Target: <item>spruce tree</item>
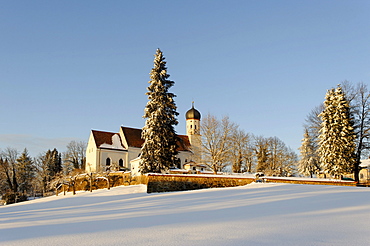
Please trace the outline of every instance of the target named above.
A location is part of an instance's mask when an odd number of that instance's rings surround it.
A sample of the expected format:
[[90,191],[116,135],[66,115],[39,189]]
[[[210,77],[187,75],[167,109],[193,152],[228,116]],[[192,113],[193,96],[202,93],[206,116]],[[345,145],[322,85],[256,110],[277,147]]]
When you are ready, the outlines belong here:
[[298,172],[304,175],[308,175],[312,178],[314,174],[319,172],[319,159],[315,150],[315,144],[314,139],[310,136],[309,131],[306,127],[304,135],[300,149],[299,147],[301,158],[298,165]]
[[48,175],[49,177],[49,181],[62,171],[61,155],[59,153],[55,147],[52,151],[50,150],[47,151],[45,155],[45,160],[47,164]]
[[144,142],[142,148],[141,157],[140,172],[145,173],[154,172],[159,173],[165,171],[176,163],[177,148],[176,143],[177,136],[174,127],[178,122],[176,116],[178,116],[177,109],[174,100],[175,95],[168,90],[174,85],[174,81],[169,80],[170,75],[167,72],[165,58],[160,49],[157,49],[154,61],[154,66],[151,71],[150,76],[151,80],[149,81],[150,85],[147,89],[148,102],[146,106],[143,118],[147,119],[143,128],[142,135]]
[[322,127],[320,131],[319,151],[321,169],[327,174],[334,176],[338,176],[352,172],[355,161],[355,137],[352,118],[351,120],[350,107],[348,101],[345,96],[340,85],[336,89],[332,89],[327,92],[325,103],[324,101],[325,108],[320,115],[322,119]]
[[31,191],[32,186],[32,182],[35,176],[35,169],[34,164],[31,158],[28,153],[28,149],[24,149],[24,150],[21,155],[17,160],[17,167],[18,173],[17,171],[18,178],[19,190],[20,192],[27,191],[27,192]]

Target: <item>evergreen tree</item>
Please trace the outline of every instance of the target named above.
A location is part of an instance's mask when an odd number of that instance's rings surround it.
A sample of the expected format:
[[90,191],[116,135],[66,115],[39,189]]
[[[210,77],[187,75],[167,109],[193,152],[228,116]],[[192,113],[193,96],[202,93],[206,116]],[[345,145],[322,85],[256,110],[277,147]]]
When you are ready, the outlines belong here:
[[155,56],[153,69],[151,70],[148,91],[146,94],[149,100],[146,106],[143,118],[147,119],[143,128],[142,135],[144,142],[142,147],[140,171],[143,173],[154,172],[162,172],[174,165],[176,161],[177,149],[176,142],[177,136],[173,126],[178,125],[176,107],[174,100],[175,95],[167,90],[174,85],[174,81],[168,80],[170,76],[167,72],[165,59],[160,49],[157,49]]
[[56,148],[55,147],[52,151],[50,150],[47,151],[45,155],[45,160],[47,164],[48,175],[50,178],[51,179],[55,177],[58,173],[62,171],[62,167],[61,154],[60,155]]
[[352,118],[351,117],[349,104],[344,94],[340,85],[335,90],[333,89],[329,90],[326,95],[326,99],[324,103],[325,107],[323,112],[319,115],[322,119],[322,126],[319,137],[320,141],[319,146],[319,152],[321,169],[327,174],[335,176],[339,176],[353,171],[355,160],[355,137]]
[[44,153],[39,155],[34,161],[36,166],[39,180],[39,185],[41,186],[43,193],[47,192],[48,190],[48,186],[53,179],[60,173],[62,172],[62,165],[61,154],[54,148],[53,150],[49,150]]
[[306,128],[300,149],[301,158],[299,162],[298,169],[299,173],[303,174],[304,175],[308,175],[312,178],[314,174],[319,172],[319,159],[316,153],[315,143],[313,138],[309,135],[309,130]]
[[35,176],[35,169],[34,164],[31,158],[28,153],[27,149],[24,149],[24,150],[20,156],[17,160],[17,173],[18,177],[19,189],[20,192],[27,191],[27,192],[31,191],[32,187],[32,182]]

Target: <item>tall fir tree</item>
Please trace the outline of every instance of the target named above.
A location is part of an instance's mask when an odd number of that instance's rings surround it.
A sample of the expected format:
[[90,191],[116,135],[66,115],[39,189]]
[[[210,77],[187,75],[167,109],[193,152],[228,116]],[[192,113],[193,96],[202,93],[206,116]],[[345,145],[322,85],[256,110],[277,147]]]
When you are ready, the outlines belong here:
[[319,138],[320,139],[318,152],[320,157],[320,165],[325,174],[328,174],[334,176],[338,176],[352,172],[355,161],[355,148],[356,150],[353,122],[351,118],[349,103],[340,85],[335,89],[329,90],[326,95],[326,99],[324,103],[325,107],[323,111],[320,115],[322,119],[322,126]]
[[146,106],[144,116],[143,116],[146,120],[142,133],[142,139],[144,139],[144,143],[141,150],[141,160],[140,169],[141,173],[147,173],[152,172],[159,173],[165,171],[177,162],[177,148],[176,141],[177,137],[174,126],[178,124],[177,118],[178,114],[176,110],[177,108],[173,98],[176,96],[168,90],[174,85],[174,81],[169,80],[170,75],[167,72],[166,62],[161,50],[157,48],[154,61],[154,66],[151,71],[149,84],[147,95],[149,100]]
[[47,151],[45,155],[45,160],[47,167],[49,179],[48,181],[49,181],[62,171],[62,166],[61,155],[55,147],[52,151],[50,150]]
[[28,149],[24,149],[24,150],[20,156],[17,160],[17,168],[18,172],[17,173],[18,177],[19,191],[21,192],[25,191],[27,192],[31,191],[32,187],[32,182],[35,176],[35,169],[34,164],[31,158],[28,153]]
[[303,138],[301,147],[299,148],[300,152],[301,158],[298,164],[298,172],[304,175],[309,176],[312,178],[314,173],[315,174],[320,171],[319,166],[319,159],[316,152],[315,144],[314,139],[310,136],[309,129],[305,128],[304,138]]

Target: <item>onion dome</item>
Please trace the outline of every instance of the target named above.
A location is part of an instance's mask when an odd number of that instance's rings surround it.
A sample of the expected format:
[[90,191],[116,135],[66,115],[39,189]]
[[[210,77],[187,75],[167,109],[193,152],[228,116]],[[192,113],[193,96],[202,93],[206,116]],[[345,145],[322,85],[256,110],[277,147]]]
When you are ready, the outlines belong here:
[[201,115],[199,111],[198,110],[194,108],[194,103],[193,101],[192,108],[186,112],[186,117],[187,121],[189,119],[195,119],[199,120],[201,119]]

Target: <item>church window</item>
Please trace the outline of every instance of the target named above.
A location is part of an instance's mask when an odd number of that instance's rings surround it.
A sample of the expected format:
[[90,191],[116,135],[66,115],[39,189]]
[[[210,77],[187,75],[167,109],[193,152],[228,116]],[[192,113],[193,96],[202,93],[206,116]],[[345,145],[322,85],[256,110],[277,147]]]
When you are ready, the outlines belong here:
[[111,159],[108,157],[106,160],[106,166],[110,166],[111,164]]
[[119,166],[122,167],[123,167],[123,163],[124,163],[122,159],[120,159],[119,162]]

